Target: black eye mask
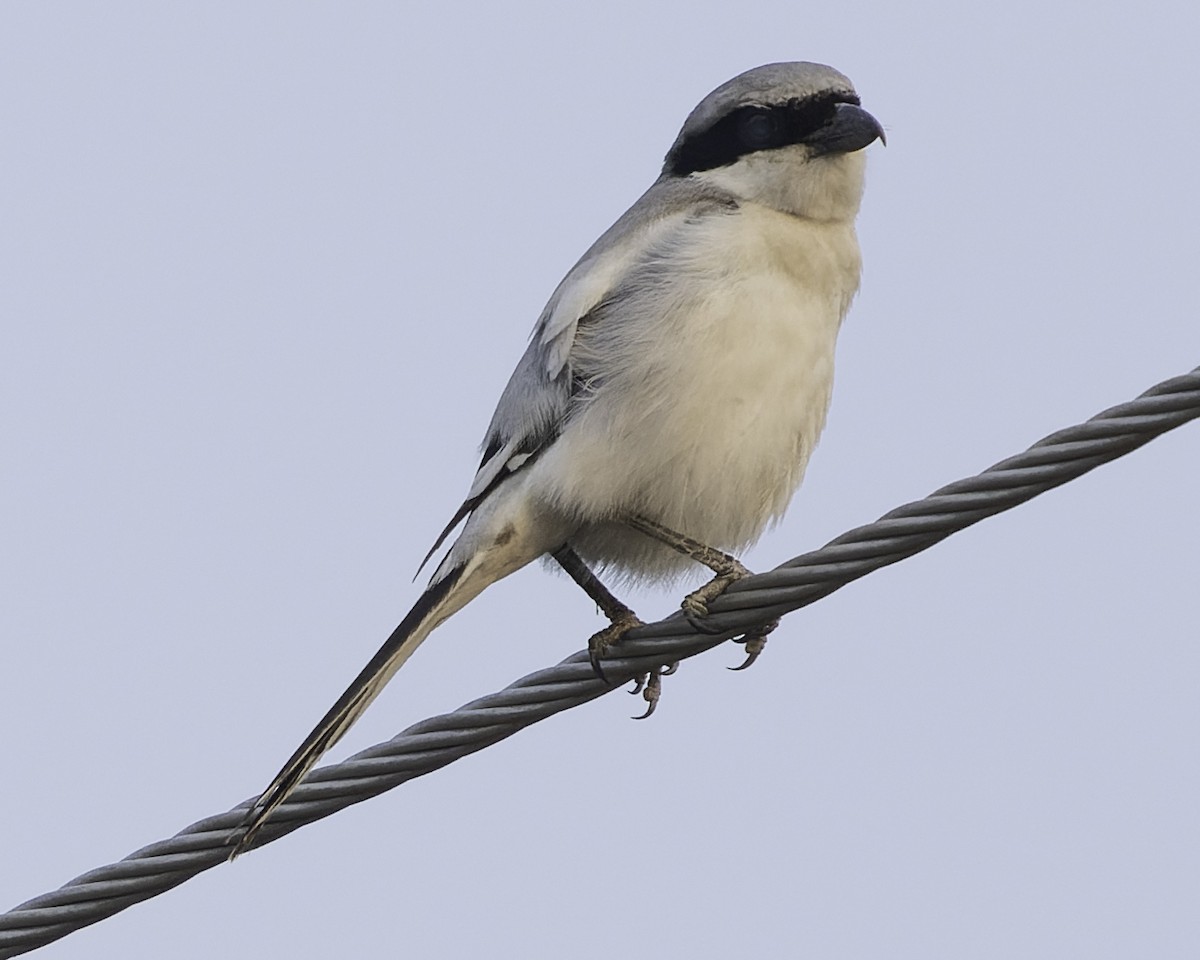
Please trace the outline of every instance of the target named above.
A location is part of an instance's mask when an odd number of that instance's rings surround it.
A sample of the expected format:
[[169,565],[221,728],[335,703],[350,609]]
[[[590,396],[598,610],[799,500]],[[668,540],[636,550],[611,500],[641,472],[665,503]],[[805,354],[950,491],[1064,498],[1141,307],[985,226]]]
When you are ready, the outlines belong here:
[[671,175],[683,177],[693,173],[729,165],[745,155],[801,143],[832,122],[838,103],[860,104],[859,97],[847,92],[829,92],[802,99],[794,99],[777,105],[750,105],[734,109],[706,128],[686,137],[673,148],[666,161],[666,169]]

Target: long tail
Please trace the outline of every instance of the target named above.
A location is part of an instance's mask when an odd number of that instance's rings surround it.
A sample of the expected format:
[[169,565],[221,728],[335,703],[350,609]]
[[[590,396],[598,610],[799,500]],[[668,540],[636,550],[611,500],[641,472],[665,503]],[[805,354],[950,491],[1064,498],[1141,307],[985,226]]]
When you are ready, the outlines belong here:
[[248,850],[258,832],[277,807],[282,804],[321,756],[335,744],[361,715],[396,672],[434,628],[476,596],[490,580],[464,575],[470,563],[454,567],[430,585],[370,661],[291,757],[251,808],[243,825],[245,830],[231,855],[231,859]]

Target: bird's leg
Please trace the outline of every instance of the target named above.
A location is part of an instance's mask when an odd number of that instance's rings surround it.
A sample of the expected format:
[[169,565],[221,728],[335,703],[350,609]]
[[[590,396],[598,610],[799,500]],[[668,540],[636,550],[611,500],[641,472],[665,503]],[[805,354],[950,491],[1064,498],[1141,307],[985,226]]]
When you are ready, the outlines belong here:
[[630,608],[620,601],[604,586],[573,549],[566,544],[551,554],[569,576],[581,587],[611,621],[610,625],[592,636],[588,642],[589,657],[594,672],[605,683],[609,682],[601,666],[601,657],[630,629],[644,624]]
[[749,570],[734,557],[641,516],[633,516],[626,520],[627,524],[642,533],[689,557],[712,570],[716,575],[710,582],[685,597],[681,605],[690,620],[701,619],[708,614],[707,605],[722,593],[730,584],[750,574]]
[[[722,593],[730,584],[750,574],[749,570],[734,557],[641,516],[627,518],[626,523],[635,529],[710,568],[716,575],[711,581],[685,597],[680,605],[689,621],[698,629],[703,631],[702,619],[708,614],[708,604]],[[735,641],[744,644],[747,656],[744,662],[732,670],[744,670],[753,664],[765,647],[767,637],[780,623],[776,620],[748,632]],[[644,695],[651,705],[647,715],[652,712],[657,696],[652,699],[648,684]]]

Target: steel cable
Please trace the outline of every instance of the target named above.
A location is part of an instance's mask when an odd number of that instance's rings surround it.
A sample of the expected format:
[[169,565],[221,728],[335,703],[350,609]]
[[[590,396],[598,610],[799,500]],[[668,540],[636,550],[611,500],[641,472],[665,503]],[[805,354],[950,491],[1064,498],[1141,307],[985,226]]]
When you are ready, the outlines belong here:
[[[905,505],[771,571],[739,581],[711,605],[703,634],[680,613],[633,631],[603,664],[613,687],[598,681],[583,650],[557,665],[522,678],[505,689],[416,724],[390,740],[367,749],[345,761],[313,770],[263,829],[254,847],[269,843],[299,827],[433,771],[503,739],[540,720],[603,695],[648,670],[695,655],[747,630],[811,603],[874,570],[906,558],[987,517],[1000,513],[1138,448],[1155,437],[1200,416],[1200,373],[1200,368],[1159,384],[1133,400],[1109,409],[1083,423],[1058,432],[976,476],[949,484],[923,499]],[[194,823],[175,836],[140,849],[118,862],[92,870],[57,890],[30,900],[0,916],[0,960],[30,951],[163,892],[226,860],[252,797],[228,811]]]

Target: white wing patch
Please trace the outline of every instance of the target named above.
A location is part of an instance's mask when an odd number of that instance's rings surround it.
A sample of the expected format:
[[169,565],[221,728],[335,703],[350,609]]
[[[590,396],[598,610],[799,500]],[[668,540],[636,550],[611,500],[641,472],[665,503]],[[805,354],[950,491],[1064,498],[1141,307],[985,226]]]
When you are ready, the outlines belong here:
[[515,469],[511,464],[511,460],[519,460],[523,463],[528,455],[513,455],[523,438],[517,437],[511,439],[479,468],[466,498],[469,501],[481,495],[495,480],[504,468]]

